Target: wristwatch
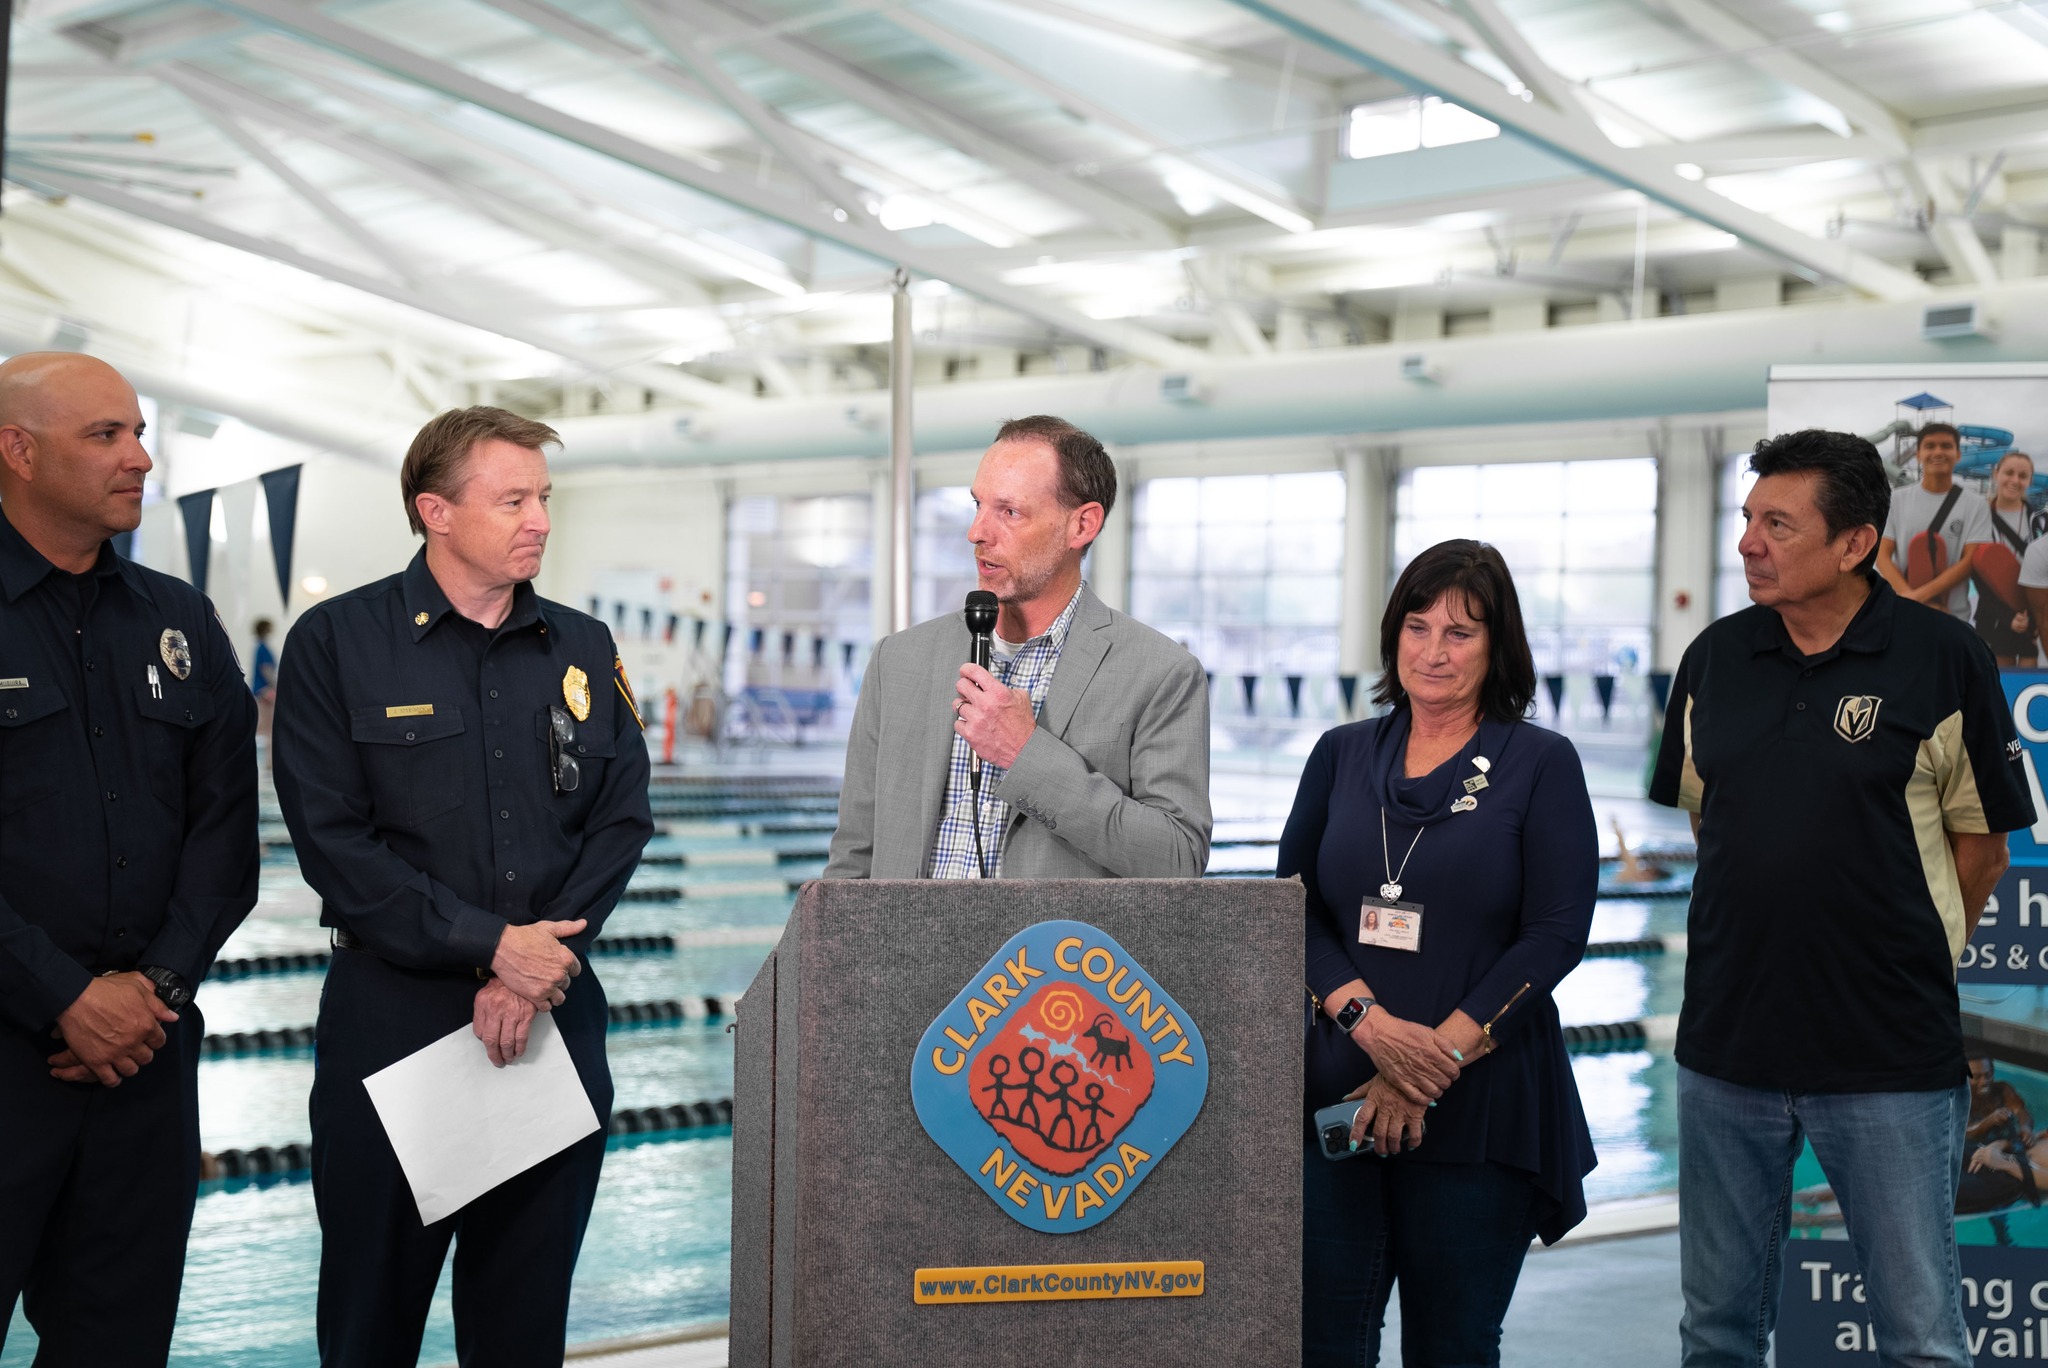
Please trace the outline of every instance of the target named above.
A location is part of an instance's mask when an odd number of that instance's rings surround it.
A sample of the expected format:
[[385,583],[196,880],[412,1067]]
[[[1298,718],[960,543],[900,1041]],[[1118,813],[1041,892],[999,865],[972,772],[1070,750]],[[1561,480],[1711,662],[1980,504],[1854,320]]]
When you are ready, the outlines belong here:
[[168,968],[156,966],[139,966],[137,971],[151,982],[160,1001],[173,1011],[181,1010],[192,1001],[192,991],[181,976]]
[[1339,1009],[1334,1018],[1337,1024],[1347,1033],[1354,1029],[1377,1003],[1374,998],[1361,996],[1352,999]]

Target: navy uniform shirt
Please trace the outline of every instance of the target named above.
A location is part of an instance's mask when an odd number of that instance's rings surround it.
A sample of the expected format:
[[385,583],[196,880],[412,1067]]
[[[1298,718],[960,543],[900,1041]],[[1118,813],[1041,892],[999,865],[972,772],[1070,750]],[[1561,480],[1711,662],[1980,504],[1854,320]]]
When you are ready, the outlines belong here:
[[1946,833],[2000,833],[2032,825],[2033,808],[2019,761],[2020,747],[1992,654],[1967,623],[1899,596],[1873,573],[1869,596],[1834,647],[1807,657],[1792,643],[1777,612],[1757,605],[1714,622],[1689,646],[1675,675],[1650,799],[1700,813],[1699,860],[1689,915],[1688,954],[1676,1057],[1687,1068],[1742,1086],[1810,1092],[1920,1091],[1955,1087],[1966,1077],[1955,970],[1968,922]]
[[168,967],[196,989],[221,945],[255,903],[258,865],[255,707],[228,639],[207,599],[190,585],[121,558],[104,544],[93,570],[76,577],[51,565],[0,515],[0,1019],[41,1037],[98,973],[150,966]]
[[[648,798],[649,759],[610,632],[597,620],[517,586],[510,615],[495,632],[459,616],[429,571],[423,550],[404,572],[336,597],[302,615],[282,652],[274,727],[276,787],[304,874],[323,899],[321,924],[350,932],[364,949],[394,964],[415,969],[467,972],[489,966],[505,925],[588,917],[588,929],[566,944],[583,954],[618,899],[653,829]],[[556,792],[549,741],[551,707],[570,712],[575,736],[563,746],[580,775],[574,791]]]

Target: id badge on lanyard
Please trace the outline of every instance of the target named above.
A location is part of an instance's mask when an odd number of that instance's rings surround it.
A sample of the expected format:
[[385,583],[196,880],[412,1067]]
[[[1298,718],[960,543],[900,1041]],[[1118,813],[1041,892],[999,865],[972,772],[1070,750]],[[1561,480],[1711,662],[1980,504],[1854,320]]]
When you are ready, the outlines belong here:
[[1419,952],[1421,945],[1424,904],[1365,896],[1361,903],[1359,938],[1361,944],[1409,952]]

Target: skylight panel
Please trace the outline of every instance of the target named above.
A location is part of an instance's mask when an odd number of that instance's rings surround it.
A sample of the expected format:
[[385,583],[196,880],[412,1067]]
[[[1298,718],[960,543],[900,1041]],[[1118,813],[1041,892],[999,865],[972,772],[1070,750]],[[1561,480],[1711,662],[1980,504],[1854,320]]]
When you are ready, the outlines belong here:
[[1432,95],[1376,102],[1353,107],[1348,125],[1347,152],[1353,160],[1493,138],[1501,133],[1498,125],[1462,107]]

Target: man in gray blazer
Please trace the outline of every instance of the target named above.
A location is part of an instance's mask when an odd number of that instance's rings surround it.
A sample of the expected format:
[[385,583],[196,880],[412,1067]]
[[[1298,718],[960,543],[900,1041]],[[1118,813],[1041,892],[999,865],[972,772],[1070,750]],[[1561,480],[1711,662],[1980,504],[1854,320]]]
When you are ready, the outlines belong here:
[[[980,584],[1000,601],[992,672],[967,663],[971,635],[959,610],[886,638],[873,650],[856,709],[826,878],[962,878],[1199,877],[1206,868],[1211,827],[1207,680],[1201,664],[1184,648],[1100,602],[1081,579],[1081,561],[1116,497],[1115,468],[1099,442],[1064,420],[1038,415],[1005,423],[977,469],[973,489],[978,511],[970,531]],[[982,761],[979,797],[969,782],[969,752]]]

